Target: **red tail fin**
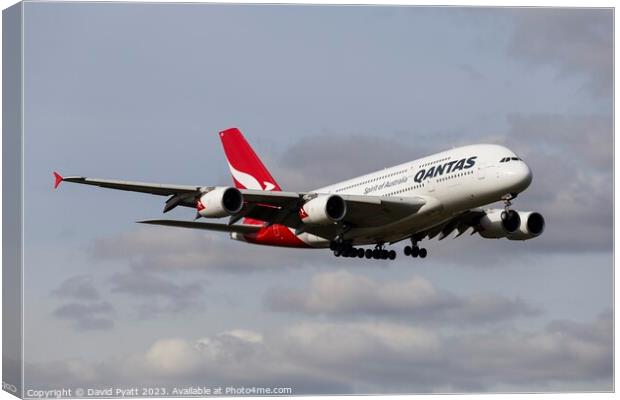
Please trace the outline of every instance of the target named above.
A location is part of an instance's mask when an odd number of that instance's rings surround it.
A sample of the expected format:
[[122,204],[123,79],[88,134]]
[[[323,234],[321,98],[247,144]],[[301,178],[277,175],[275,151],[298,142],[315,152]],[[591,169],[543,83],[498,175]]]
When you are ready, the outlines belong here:
[[245,139],[242,133],[236,128],[230,128],[219,133],[234,183],[236,188],[255,189],[262,190],[281,191],[281,189],[259,158]]

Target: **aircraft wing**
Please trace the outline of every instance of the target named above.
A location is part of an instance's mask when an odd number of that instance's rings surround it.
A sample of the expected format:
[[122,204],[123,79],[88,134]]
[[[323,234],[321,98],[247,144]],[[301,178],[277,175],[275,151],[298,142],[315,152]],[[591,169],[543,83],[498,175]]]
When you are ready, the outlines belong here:
[[[302,229],[307,232],[311,232],[311,228],[304,225],[299,216],[299,208],[317,194],[312,193],[256,190],[252,189],[239,189],[243,196],[245,204],[241,212],[231,217],[229,226],[245,217],[263,221],[267,224],[280,224],[296,229]],[[347,214],[343,222],[353,227],[358,226],[379,226],[393,222],[418,211],[427,202],[424,198],[416,196],[406,197],[396,197],[353,195],[341,194],[347,205]],[[55,183],[56,188],[62,181],[90,185],[119,190],[145,193],[163,196],[170,196],[166,202],[163,212],[167,212],[178,206],[195,207],[197,199],[204,193],[210,191],[213,187],[182,185],[173,185],[92,178],[79,176],[63,177],[54,171]],[[321,228],[313,228],[316,234],[322,233]]]
[[70,177],[60,177],[56,187],[62,181],[98,186],[100,187],[128,191],[146,193],[165,196],[183,193],[193,193],[200,189],[200,186],[171,185],[140,182],[136,182],[117,180],[98,179],[85,177],[72,176]]
[[[264,221],[269,224],[279,224],[296,229],[326,237],[333,236],[329,232],[336,226],[332,225],[325,227],[305,225],[301,220],[299,214],[299,208],[315,194],[310,193],[296,192],[267,191],[240,189],[246,204],[240,213],[231,218],[232,223],[244,217]],[[352,227],[359,226],[378,226],[394,222],[418,211],[427,201],[421,197],[394,197],[351,195],[340,195],[346,203],[347,213],[342,222]]]
[[254,233],[263,228],[259,225],[240,224],[232,225],[189,221],[169,220],[147,220],[145,221],[139,221],[139,223],[154,225],[170,226],[194,229],[199,229],[226,232],[234,232],[244,234]]

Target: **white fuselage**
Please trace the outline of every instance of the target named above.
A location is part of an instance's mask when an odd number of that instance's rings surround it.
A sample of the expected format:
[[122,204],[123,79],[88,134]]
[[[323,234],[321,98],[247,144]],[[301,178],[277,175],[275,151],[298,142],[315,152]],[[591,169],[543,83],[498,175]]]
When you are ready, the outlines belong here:
[[[469,209],[481,207],[500,200],[508,194],[516,195],[528,187],[532,179],[531,170],[515,153],[502,145],[480,144],[456,148],[419,159],[311,191],[318,194],[366,195],[402,198],[413,196],[421,197],[427,200],[427,204],[410,216],[389,224],[377,227],[353,228],[345,235],[355,244],[364,244],[375,243],[378,237],[393,242],[409,236],[418,231],[427,229]],[[298,238],[315,247],[323,247],[329,244],[325,239],[310,234],[302,233]]]

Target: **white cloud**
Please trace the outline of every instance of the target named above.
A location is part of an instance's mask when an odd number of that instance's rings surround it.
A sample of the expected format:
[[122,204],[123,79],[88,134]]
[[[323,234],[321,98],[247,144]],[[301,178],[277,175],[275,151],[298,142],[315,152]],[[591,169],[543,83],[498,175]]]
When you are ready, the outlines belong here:
[[290,386],[296,394],[329,392],[334,393],[410,393],[448,391],[493,391],[499,388],[516,391],[538,391],[589,390],[610,391],[613,383],[612,322],[611,315],[606,314],[591,322],[555,321],[540,330],[527,331],[514,329],[448,334],[404,324],[359,322],[299,323],[274,331],[261,332],[232,330],[194,340],[175,338],[157,340],[145,350],[122,358],[75,368],[81,362],[73,361],[27,365],[28,383],[42,387],[51,384],[98,382],[139,385],[154,382],[161,386],[198,385],[225,385]]
[[475,324],[510,319],[521,316],[531,316],[540,313],[537,309],[518,299],[510,299],[492,294],[476,294],[468,296],[460,296],[436,289],[431,282],[421,277],[413,276],[406,280],[379,282],[365,276],[342,270],[341,271],[322,273],[314,276],[307,288],[299,289],[280,288],[270,290],[265,297],[265,303],[271,310],[312,315],[319,314],[334,316],[368,316],[376,318],[407,318],[417,321],[435,321],[444,323]]
[[172,377],[188,373],[192,371],[200,365],[200,356],[197,350],[197,346],[183,339],[163,339],[157,341],[149,348],[144,357],[145,362],[148,367],[163,375]]

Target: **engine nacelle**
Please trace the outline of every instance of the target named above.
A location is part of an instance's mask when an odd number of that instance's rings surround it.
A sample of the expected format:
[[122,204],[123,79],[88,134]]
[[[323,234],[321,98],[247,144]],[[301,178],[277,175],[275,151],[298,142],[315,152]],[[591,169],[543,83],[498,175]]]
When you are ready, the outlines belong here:
[[507,212],[502,209],[493,209],[491,210],[487,210],[484,216],[480,219],[479,226],[480,230],[479,234],[483,237],[488,238],[502,238],[517,231],[521,224],[521,219],[518,212],[511,210]]
[[243,207],[243,195],[238,189],[231,187],[216,187],[216,188],[208,192],[201,196],[197,203],[197,211],[200,216],[208,218],[219,218],[237,214]]
[[519,228],[514,232],[506,236],[511,240],[526,240],[534,238],[542,234],[544,230],[545,226],[545,222],[544,218],[540,213],[534,212],[519,212],[519,213],[521,221]]
[[341,221],[345,217],[347,210],[346,203],[343,198],[337,195],[320,195],[304,204],[299,213],[303,223],[317,225],[326,225]]

